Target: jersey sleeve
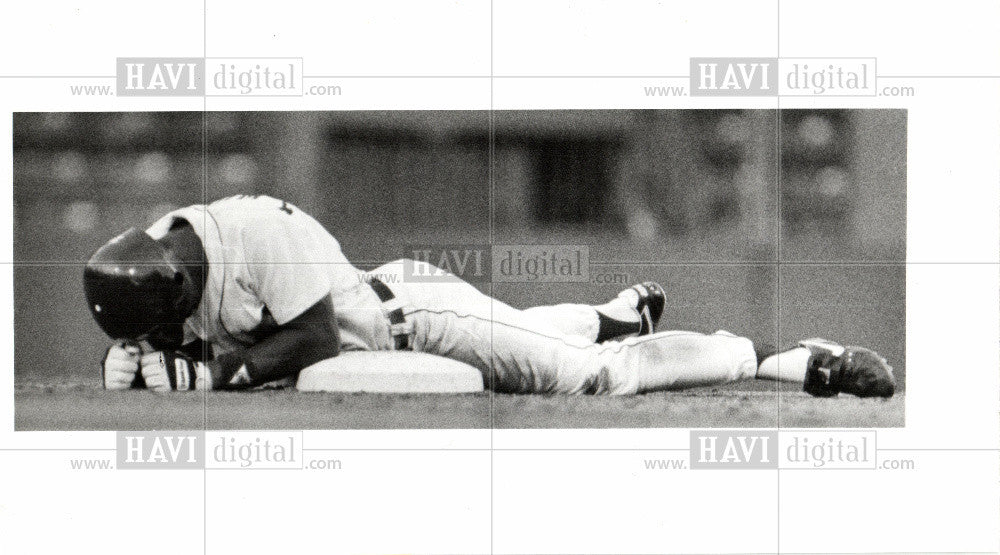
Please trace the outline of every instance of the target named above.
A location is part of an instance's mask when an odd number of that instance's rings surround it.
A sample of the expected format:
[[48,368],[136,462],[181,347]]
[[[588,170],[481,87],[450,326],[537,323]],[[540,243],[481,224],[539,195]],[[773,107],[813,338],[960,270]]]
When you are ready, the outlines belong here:
[[328,234],[315,221],[277,209],[256,212],[248,219],[243,232],[243,241],[249,276],[253,279],[251,286],[257,297],[267,308],[278,325],[284,325],[300,315],[330,293],[331,287]]

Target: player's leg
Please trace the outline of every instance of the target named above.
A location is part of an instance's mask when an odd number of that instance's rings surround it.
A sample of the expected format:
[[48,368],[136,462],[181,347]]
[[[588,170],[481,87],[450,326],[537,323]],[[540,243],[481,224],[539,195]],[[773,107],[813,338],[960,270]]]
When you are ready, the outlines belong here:
[[663,312],[665,304],[665,296],[663,288],[654,282],[644,282],[624,290],[611,300],[601,305],[569,304],[532,307],[523,311],[531,317],[548,323],[565,334],[577,336],[599,343],[618,338],[647,335],[653,332]]
[[[757,366],[750,340],[722,332],[711,335],[683,332],[660,333],[597,344],[588,338],[564,333],[553,324],[553,318],[539,318],[530,311],[520,311],[487,296],[471,285],[457,280],[416,284],[402,280],[393,286],[409,322],[413,324],[413,349],[467,362],[483,371],[487,385],[499,391],[530,393],[600,393],[621,394],[715,384],[753,376]],[[382,274],[393,269],[384,267],[375,271]]]
[[719,384],[753,377],[757,366],[752,344],[749,340],[721,332],[710,335],[687,332],[665,332],[602,343],[592,343],[576,336],[546,334],[520,311],[507,311],[495,306],[492,314],[477,314],[451,310],[417,309],[406,314],[414,323],[414,349],[462,360],[480,369],[488,386],[500,392],[591,394],[627,394]]
[[598,313],[592,305],[566,303],[557,305],[539,306],[527,308],[522,311],[527,317],[539,322],[543,322],[563,334],[579,337],[591,343],[595,342],[599,335],[601,322]]
[[[682,331],[667,331],[652,334],[648,336],[629,338],[619,343],[631,362],[639,364],[636,391],[640,393],[665,390],[677,390],[695,387],[717,385],[753,378],[758,367],[753,344],[749,339],[723,331],[707,334]],[[616,342],[606,343],[614,348]]]
[[[623,394],[721,384],[747,378],[780,379],[804,384],[806,390],[815,395],[832,395],[842,391],[862,396],[892,394],[891,368],[872,351],[819,341],[802,342],[800,347],[772,355],[756,352],[752,341],[722,331],[711,335],[688,332],[665,332],[597,344],[577,335],[561,333],[549,320],[535,317],[489,297],[465,282],[408,283],[400,279],[395,287],[413,330],[413,349],[461,360],[482,370],[487,384],[499,391],[518,392]],[[763,368],[758,373],[758,360]]]

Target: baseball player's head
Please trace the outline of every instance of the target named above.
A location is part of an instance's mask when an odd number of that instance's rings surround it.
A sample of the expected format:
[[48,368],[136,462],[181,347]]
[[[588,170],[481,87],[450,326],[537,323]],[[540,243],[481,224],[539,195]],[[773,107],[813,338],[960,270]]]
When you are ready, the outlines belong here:
[[156,349],[178,348],[183,340],[183,321],[196,310],[201,298],[203,287],[201,276],[179,258],[171,242],[155,240],[143,231],[133,228],[110,240],[95,252],[84,269],[84,290],[91,313],[102,330],[112,338],[147,342]]

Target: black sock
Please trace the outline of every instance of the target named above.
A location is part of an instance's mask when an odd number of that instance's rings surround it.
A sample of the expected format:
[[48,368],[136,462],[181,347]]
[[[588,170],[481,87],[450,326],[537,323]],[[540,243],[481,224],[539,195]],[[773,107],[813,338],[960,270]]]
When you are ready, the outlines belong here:
[[621,336],[629,334],[639,333],[641,325],[639,321],[631,322],[618,320],[606,316],[599,311],[595,311],[599,319],[599,328],[596,342],[599,343]]

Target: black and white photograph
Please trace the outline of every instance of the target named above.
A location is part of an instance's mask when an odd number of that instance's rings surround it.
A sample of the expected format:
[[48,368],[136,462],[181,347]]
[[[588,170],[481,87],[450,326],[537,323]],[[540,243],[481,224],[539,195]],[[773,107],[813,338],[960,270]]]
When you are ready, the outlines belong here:
[[[200,420],[203,401],[209,428],[599,428],[720,426],[891,427],[904,425],[905,363],[906,111],[896,110],[563,110],[559,111],[15,113],[15,364],[17,429],[187,429]],[[50,336],[60,336],[65,348],[52,352]]]
[[43,0],[0,6],[0,166],[9,189],[4,205],[5,370],[0,381],[0,553],[445,555],[890,554],[1000,554],[1000,2],[965,0],[947,6],[898,0],[570,0],[420,0],[90,2]]

